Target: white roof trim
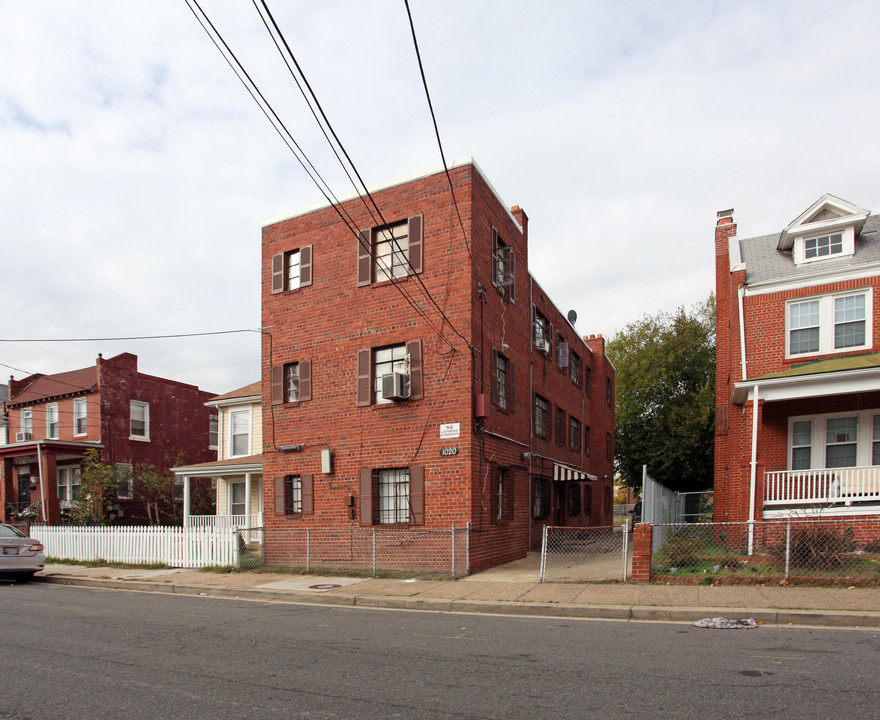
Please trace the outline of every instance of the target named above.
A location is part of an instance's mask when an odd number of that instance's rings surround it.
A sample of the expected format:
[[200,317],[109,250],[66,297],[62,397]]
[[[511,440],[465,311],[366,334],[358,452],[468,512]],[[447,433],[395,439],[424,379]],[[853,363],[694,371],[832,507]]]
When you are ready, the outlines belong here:
[[735,384],[732,398],[733,404],[740,405],[753,399],[755,386],[760,388],[759,397],[766,402],[838,395],[865,392],[875,392],[880,381],[880,367],[836,371],[814,374],[742,381]]

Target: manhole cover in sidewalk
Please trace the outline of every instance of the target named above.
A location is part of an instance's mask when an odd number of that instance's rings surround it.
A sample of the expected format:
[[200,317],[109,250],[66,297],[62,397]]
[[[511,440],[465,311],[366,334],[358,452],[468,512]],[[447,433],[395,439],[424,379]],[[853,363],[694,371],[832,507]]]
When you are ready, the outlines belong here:
[[309,589],[318,590],[326,590],[333,589],[341,587],[341,585],[337,584],[317,584],[309,586]]

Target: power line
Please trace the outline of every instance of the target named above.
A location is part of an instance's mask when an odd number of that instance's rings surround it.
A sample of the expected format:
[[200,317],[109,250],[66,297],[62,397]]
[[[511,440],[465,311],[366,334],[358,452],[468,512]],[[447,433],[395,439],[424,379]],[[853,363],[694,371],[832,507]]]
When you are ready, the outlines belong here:
[[211,336],[244,333],[263,333],[262,327],[255,329],[244,329],[187,333],[170,334],[143,336],[72,338],[0,338],[0,342],[19,343],[61,343],[84,342],[100,342],[146,340]]

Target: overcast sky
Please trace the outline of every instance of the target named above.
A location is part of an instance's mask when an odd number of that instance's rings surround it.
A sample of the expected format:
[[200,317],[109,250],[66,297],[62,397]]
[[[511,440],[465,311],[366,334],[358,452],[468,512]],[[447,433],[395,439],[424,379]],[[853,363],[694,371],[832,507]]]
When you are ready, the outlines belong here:
[[[579,333],[611,336],[639,317],[703,301],[714,289],[713,241],[716,211],[733,207],[741,238],[779,231],[827,191],[880,213],[878,122],[880,115],[880,2],[655,2],[409,0],[447,160],[473,156],[507,205],[520,205],[529,216],[531,272],[562,311],[577,310]],[[3,0],[0,4],[0,225],[3,271],[0,377],[64,371],[93,364],[97,354],[137,353],[144,372],[186,381],[218,394],[260,379],[258,333],[141,341],[18,343],[8,339],[58,339],[201,333],[260,327],[260,231],[264,223],[324,200],[212,44],[183,0]],[[270,7],[338,134],[368,185],[376,186],[441,165],[402,0],[269,0]],[[338,196],[351,192],[249,0],[201,0],[202,6]]]

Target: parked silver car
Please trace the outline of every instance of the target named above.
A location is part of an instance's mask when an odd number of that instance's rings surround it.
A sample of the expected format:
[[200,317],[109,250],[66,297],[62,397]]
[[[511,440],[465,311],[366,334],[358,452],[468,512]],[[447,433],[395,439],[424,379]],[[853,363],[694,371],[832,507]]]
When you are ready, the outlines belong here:
[[11,525],[0,524],[0,575],[13,575],[22,580],[29,580],[37,572],[43,569],[45,562],[44,547],[42,543],[26,535]]

